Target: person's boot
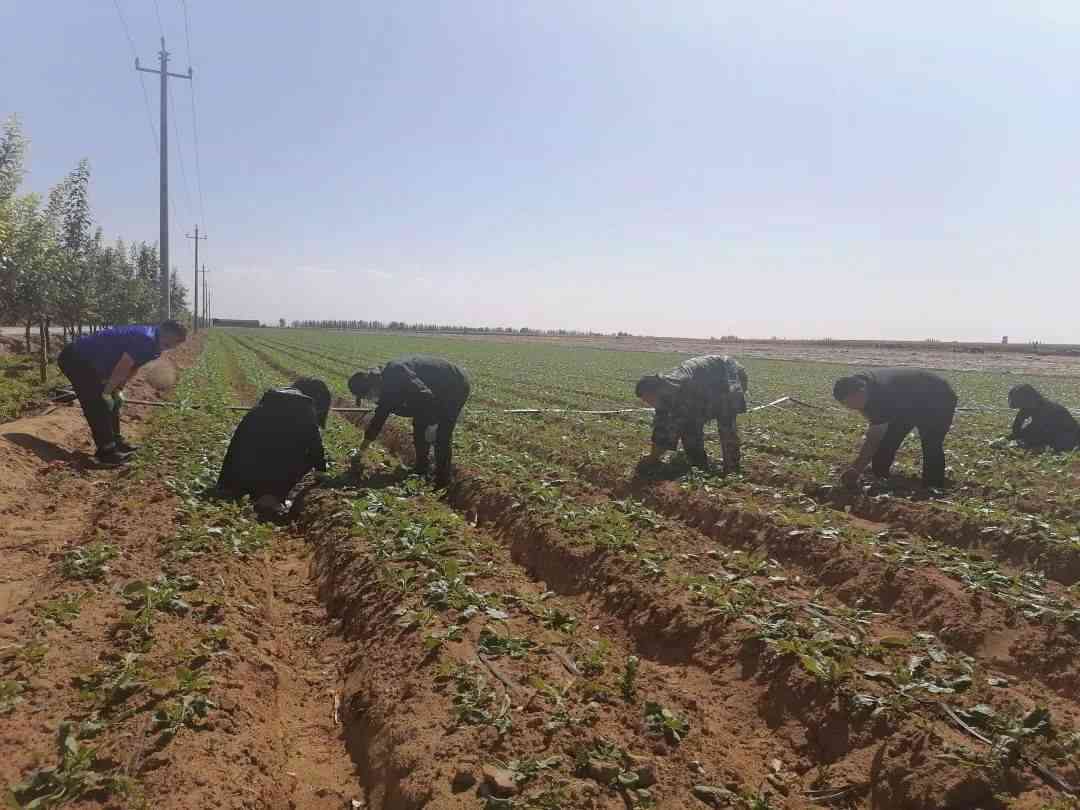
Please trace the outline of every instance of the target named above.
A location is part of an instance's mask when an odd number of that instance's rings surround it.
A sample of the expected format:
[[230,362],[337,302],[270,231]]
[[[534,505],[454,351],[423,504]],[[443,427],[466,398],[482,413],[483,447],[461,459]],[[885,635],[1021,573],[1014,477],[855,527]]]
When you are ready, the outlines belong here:
[[98,450],[95,454],[95,462],[98,467],[115,468],[125,465],[130,459],[130,454],[122,452],[115,446],[104,450]]
[[116,442],[116,448],[119,452],[129,454],[134,453],[139,450],[139,446],[131,444],[121,437]]
[[260,497],[254,502],[253,507],[257,517],[260,521],[273,522],[283,520],[288,514],[288,510],[285,504],[275,496],[267,494]]

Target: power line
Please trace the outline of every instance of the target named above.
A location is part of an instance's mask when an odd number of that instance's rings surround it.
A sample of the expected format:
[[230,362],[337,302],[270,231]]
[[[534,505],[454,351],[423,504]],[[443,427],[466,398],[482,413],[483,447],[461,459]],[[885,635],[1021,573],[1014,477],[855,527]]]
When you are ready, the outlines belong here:
[[[201,178],[201,164],[197,120],[195,82],[192,78],[191,85],[191,105],[193,128],[193,135],[197,188],[199,201],[200,217],[204,224],[206,223],[205,209]],[[185,33],[187,51],[189,64],[193,61],[190,39],[190,25],[187,0],[181,0],[184,15]]]
[[[156,128],[153,121],[153,116],[151,111],[148,91],[146,87],[144,77],[140,74],[136,74],[141,86],[148,123],[152,134],[152,140],[154,145],[155,153],[159,152],[158,136]],[[114,0],[114,4],[125,35],[132,53],[133,57],[137,58],[137,50],[127,22],[120,5],[120,0]]]
[[160,33],[163,39],[165,35],[163,26],[160,7],[159,0],[154,0],[155,10],[159,27]]
[[176,138],[176,149],[183,182],[185,205],[185,213],[190,216],[193,214],[194,210],[192,203],[190,191],[190,187],[187,176],[183,153],[182,143],[178,126],[173,92],[171,88],[169,90],[169,101],[172,111],[172,120],[174,131]]

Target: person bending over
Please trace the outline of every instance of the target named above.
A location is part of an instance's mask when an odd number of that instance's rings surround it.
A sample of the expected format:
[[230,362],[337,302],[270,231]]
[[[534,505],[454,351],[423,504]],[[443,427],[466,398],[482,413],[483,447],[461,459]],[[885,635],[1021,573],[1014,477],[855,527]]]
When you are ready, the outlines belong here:
[[292,488],[311,470],[326,471],[327,465],[320,429],[325,427],[331,401],[329,389],[321,379],[300,378],[289,387],[266,391],[256,406],[243,417],[232,436],[218,480],[218,492],[229,497],[250,496],[259,519],[282,518],[286,512],[284,502]]
[[869,465],[876,476],[888,478],[899,447],[910,432],[917,429],[922,443],[923,457],[922,482],[928,488],[943,488],[945,484],[945,460],[943,442],[952,424],[958,398],[947,381],[930,372],[912,368],[886,368],[861,373],[837,380],[834,386],[834,398],[848,408],[860,412],[870,423],[861,449],[856,459],[841,475],[841,481],[847,488],[855,488],[863,471]]
[[470,384],[464,370],[447,360],[424,355],[413,355],[392,360],[382,367],[355,374],[347,382],[359,405],[363,399],[376,400],[376,408],[355,458],[360,459],[370,443],[378,437],[390,414],[412,417],[416,458],[415,473],[425,475],[428,470],[431,440],[435,443],[435,484],[443,487],[450,483],[453,431],[461,411],[470,394]]
[[1039,449],[1048,448],[1060,451],[1076,449],[1080,444],[1080,425],[1067,408],[1060,404],[1047,399],[1031,385],[1023,384],[1011,388],[1008,397],[1009,407],[1020,410],[1013,423],[1010,438],[1029,449]]
[[642,460],[647,463],[658,462],[665,451],[677,449],[680,441],[691,465],[707,468],[711,465],[705,450],[704,427],[709,420],[716,419],[723,453],[723,469],[725,473],[739,472],[741,462],[740,441],[736,426],[736,416],[747,411],[745,394],[748,389],[748,379],[745,369],[734,359],[726,356],[708,355],[689,359],[664,375],[646,375],[636,384],[635,393],[640,399],[655,409],[652,436],[652,451]]
[[105,329],[77,339],[63,348],[57,359],[58,367],[71,382],[96,446],[95,458],[100,465],[114,467],[126,463],[137,448],[125,441],[121,434],[120,410],[123,404],[123,388],[140,367],[160,357],[161,353],[176,347],[186,340],[187,332],[183,325],[170,320],[159,325],[133,325]]

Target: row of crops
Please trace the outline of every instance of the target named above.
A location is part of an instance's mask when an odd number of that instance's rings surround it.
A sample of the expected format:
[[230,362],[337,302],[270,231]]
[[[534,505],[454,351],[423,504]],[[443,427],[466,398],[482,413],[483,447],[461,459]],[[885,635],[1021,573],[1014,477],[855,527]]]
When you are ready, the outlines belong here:
[[[386,450],[358,477],[344,475],[305,497],[302,524],[319,560],[320,586],[341,612],[363,651],[348,699],[363,708],[364,739],[424,739],[425,756],[380,748],[386,764],[411,774],[403,783],[371,786],[384,797],[479,786],[486,807],[727,806],[967,806],[999,795],[1021,807],[1061,807],[1080,778],[1080,735],[1076,733],[1077,639],[1075,458],[1027,456],[988,445],[1006,426],[1007,415],[964,414],[949,445],[956,492],[945,501],[916,502],[901,490],[842,495],[829,488],[834,469],[855,447],[860,425],[833,410],[765,410],[741,422],[747,446],[746,473],[726,480],[686,469],[676,460],[662,478],[643,480],[634,471],[649,434],[645,418],[504,414],[501,409],[527,407],[591,408],[626,405],[636,376],[678,361],[662,355],[460,340],[290,332],[218,332],[209,346],[242,398],[303,373],[322,377],[343,400],[351,372],[413,350],[448,356],[468,368],[475,392],[456,435],[457,482],[443,497],[404,473],[412,432],[400,423],[384,434]],[[825,408],[832,378],[844,368],[748,359],[752,395],[762,401],[789,393]],[[964,402],[994,403],[1016,378],[959,374],[954,380]],[[356,425],[333,419],[327,445],[340,462],[360,438]],[[433,764],[452,750],[470,752],[457,772],[443,775]],[[417,706],[407,718],[395,709],[403,699]],[[373,692],[371,682],[399,685]]]

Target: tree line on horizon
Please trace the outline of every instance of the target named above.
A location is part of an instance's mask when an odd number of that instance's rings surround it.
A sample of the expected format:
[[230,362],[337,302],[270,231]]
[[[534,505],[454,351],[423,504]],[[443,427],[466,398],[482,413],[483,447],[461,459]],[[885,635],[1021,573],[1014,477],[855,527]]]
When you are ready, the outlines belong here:
[[[28,353],[32,331],[36,328],[46,355],[49,350],[50,330],[60,326],[64,340],[102,327],[157,321],[160,301],[159,260],[156,243],[128,242],[118,238],[114,244],[106,244],[101,226],[95,224],[90,205],[90,164],[85,158],[45,196],[34,193],[18,193],[26,172],[25,161],[29,143],[16,116],[4,122],[0,136],[0,325],[23,326]],[[187,318],[186,290],[173,271],[171,282],[173,317]]]
[[[498,327],[453,325],[429,323],[411,323],[400,321],[358,320],[293,320],[290,324],[292,328],[302,328],[348,330],[432,332],[440,332],[466,334],[493,334],[547,336],[552,337],[633,337],[630,332],[603,332],[591,330],[557,329],[537,329],[526,327],[496,326]],[[286,325],[283,318],[279,325]]]

